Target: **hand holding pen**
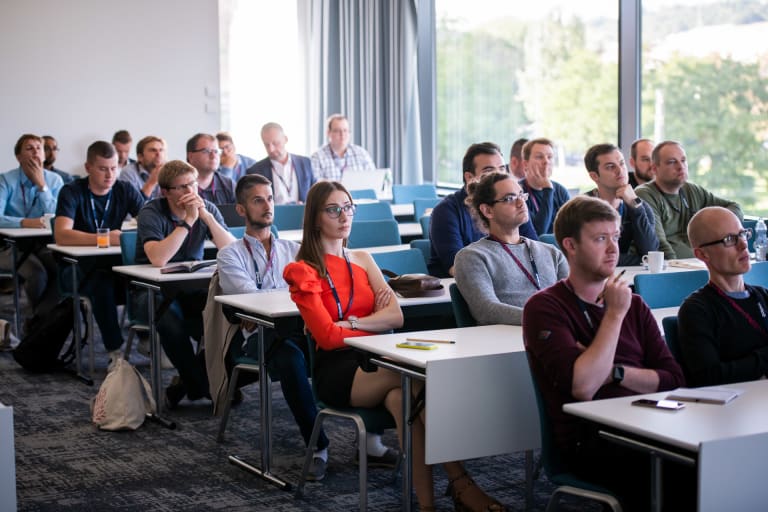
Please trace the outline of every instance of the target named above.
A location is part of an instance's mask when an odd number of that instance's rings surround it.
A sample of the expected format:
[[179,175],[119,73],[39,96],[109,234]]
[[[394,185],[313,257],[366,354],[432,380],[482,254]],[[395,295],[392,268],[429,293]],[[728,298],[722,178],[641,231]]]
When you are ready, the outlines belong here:
[[611,310],[623,316],[625,315],[628,310],[631,303],[631,297],[632,293],[628,282],[621,279],[625,271],[623,270],[617,275],[607,279],[603,290],[598,296],[597,303],[603,302],[606,309],[606,311]]

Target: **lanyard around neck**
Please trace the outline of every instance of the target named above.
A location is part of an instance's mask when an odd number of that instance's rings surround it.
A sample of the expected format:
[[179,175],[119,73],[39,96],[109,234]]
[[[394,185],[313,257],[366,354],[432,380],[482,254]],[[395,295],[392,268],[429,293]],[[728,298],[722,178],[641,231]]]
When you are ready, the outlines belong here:
[[91,190],[89,189],[90,202],[95,226],[98,229],[102,228],[106,219],[110,205],[111,201],[112,190],[111,188],[107,195],[107,198],[101,220],[99,221],[97,217],[96,208],[95,203],[94,196]]
[[756,301],[758,305],[763,323],[762,326],[750,315],[731,297],[710,280],[707,284],[711,287],[739,313],[743,317],[744,317],[751,327],[763,335],[768,334],[768,314],[766,311],[766,306],[758,293],[749,286],[745,285],[750,294]]
[[[243,243],[251,258],[254,264],[255,271],[256,277],[256,284],[258,289],[262,289],[263,282],[263,278],[261,273],[259,271],[259,267],[251,247],[247,239],[243,238]],[[267,264],[264,270],[263,275],[265,276],[269,273],[272,268],[274,259],[275,249],[274,240],[271,245],[270,252],[267,257]]]
[[528,185],[526,180],[523,180],[521,183],[524,192],[529,193],[529,199],[531,202],[531,208],[536,215],[540,208],[537,200],[534,194],[534,190],[530,187]]
[[541,283],[540,278],[531,248],[528,244],[523,241],[523,243],[528,251],[530,261],[533,272],[533,275],[526,269],[522,263],[512,252],[507,244],[493,235],[489,235],[488,239],[495,241],[500,245],[514,261],[526,277],[537,290],[541,290]]
[[[293,187],[293,176],[295,172],[294,166],[292,164],[290,170],[287,182],[276,170],[274,166],[272,168],[272,174],[278,178],[283,185],[287,192],[288,199],[290,200],[291,198]],[[290,159],[286,162],[290,162]],[[286,168],[283,166],[283,170]]]
[[[344,162],[341,168],[339,168],[339,172],[343,175],[344,172],[347,167],[347,160],[349,153],[349,147],[348,145],[344,154]],[[328,148],[334,165],[336,165],[336,156],[330,145],[329,144]],[[339,160],[341,160],[341,157],[339,157]]]
[[350,291],[349,300],[347,305],[346,312],[342,311],[340,298],[334,284],[329,272],[327,272],[326,277],[335,300],[337,307],[338,320],[343,320],[347,313],[349,313],[353,300],[354,294],[354,279],[352,267],[347,253],[344,251],[344,256],[347,266],[350,278]]

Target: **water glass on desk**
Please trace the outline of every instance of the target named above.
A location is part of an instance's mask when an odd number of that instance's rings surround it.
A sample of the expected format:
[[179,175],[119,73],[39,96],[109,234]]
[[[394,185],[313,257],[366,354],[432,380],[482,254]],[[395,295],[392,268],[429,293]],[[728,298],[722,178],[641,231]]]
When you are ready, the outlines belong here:
[[647,265],[650,273],[659,273],[662,271],[664,262],[664,253],[661,251],[649,251],[648,254],[644,255],[642,259],[643,264]]
[[97,248],[110,248],[110,237],[109,228],[97,228]]

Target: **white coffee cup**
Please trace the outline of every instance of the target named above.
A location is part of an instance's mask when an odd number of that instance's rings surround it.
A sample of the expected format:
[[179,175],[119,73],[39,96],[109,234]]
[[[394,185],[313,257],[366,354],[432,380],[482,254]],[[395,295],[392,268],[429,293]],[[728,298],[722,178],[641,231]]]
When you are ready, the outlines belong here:
[[45,213],[43,215],[45,228],[53,230],[53,219],[55,218],[55,214],[53,213]]
[[659,273],[663,270],[664,257],[664,253],[661,251],[650,251],[642,257],[642,262],[648,266],[650,273]]

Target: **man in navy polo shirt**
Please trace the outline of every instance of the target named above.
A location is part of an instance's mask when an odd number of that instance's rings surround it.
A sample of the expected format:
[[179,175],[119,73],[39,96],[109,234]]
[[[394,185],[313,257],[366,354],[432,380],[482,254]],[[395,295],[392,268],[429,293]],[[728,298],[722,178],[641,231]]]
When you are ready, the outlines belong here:
[[[63,187],[59,194],[55,222],[55,238],[58,245],[96,246],[97,228],[108,228],[110,232],[110,245],[119,246],[122,223],[128,214],[137,216],[145,200],[140,192],[127,182],[116,180],[119,173],[117,152],[113,145],[104,141],[96,141],[88,147],[85,168],[88,176],[77,179]],[[123,341],[116,308],[115,279],[109,267],[100,268],[93,266],[87,269],[84,263],[78,268],[83,275],[78,277],[86,279],[80,291],[91,299],[95,319],[102,334],[104,346],[113,362],[118,358]],[[68,264],[64,269],[63,286],[71,286],[71,268]],[[118,289],[123,294],[121,285]]]

